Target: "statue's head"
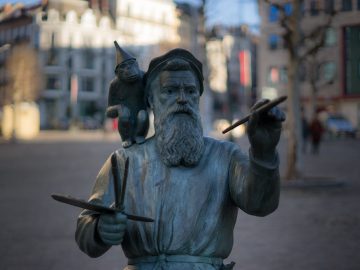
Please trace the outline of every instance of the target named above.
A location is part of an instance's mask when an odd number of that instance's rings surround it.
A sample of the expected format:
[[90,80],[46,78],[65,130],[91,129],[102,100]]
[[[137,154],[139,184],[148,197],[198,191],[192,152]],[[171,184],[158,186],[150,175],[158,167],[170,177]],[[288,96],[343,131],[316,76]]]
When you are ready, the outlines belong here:
[[195,166],[199,161],[203,151],[203,135],[199,110],[199,100],[203,90],[202,64],[189,52],[182,49],[176,49],[151,61],[149,68],[145,76],[146,90],[149,105],[154,113],[154,118],[155,136],[157,143],[157,148],[162,159],[167,166]]
[[126,82],[130,83],[141,79],[142,73],[136,60],[137,59],[129,59],[131,60],[127,60],[116,66],[115,73],[120,80]]
[[116,73],[118,79],[122,81],[130,83],[138,80],[141,79],[142,73],[137,62],[135,57],[130,54],[120,47],[116,41],[114,41],[115,46],[116,50],[116,60],[115,75]]

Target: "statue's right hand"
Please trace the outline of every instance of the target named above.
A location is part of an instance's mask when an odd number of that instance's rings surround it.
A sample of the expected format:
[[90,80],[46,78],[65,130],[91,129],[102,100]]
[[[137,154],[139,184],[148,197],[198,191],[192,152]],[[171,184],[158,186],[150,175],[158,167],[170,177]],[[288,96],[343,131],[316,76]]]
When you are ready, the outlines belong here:
[[97,227],[98,234],[103,242],[108,245],[118,245],[122,242],[126,227],[127,219],[126,215],[125,215],[121,213],[118,213],[114,214],[102,214],[100,215]]

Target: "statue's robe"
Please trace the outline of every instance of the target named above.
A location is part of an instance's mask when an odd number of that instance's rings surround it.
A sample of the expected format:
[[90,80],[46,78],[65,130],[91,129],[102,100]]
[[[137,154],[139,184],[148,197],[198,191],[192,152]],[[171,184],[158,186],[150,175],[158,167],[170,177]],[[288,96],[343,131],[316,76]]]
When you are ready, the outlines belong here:
[[[219,269],[218,262],[225,258],[230,254],[233,244],[233,231],[236,220],[238,208],[252,215],[264,216],[274,211],[278,207],[279,193],[279,179],[278,160],[277,155],[272,162],[265,162],[255,159],[249,151],[249,157],[243,154],[236,144],[205,138],[204,152],[198,164],[193,167],[166,167],[157,154],[155,138],[150,138],[143,144],[117,150],[120,170],[124,171],[125,156],[129,158],[129,169],[125,200],[125,209],[127,213],[154,218],[155,222],[151,223],[137,222],[128,220],[127,227],[122,246],[125,255],[130,259],[128,269],[167,269],[171,270],[184,269]],[[96,230],[98,214],[85,210],[81,214],[78,220],[76,239],[79,246],[84,252],[93,257],[100,256],[111,247],[101,242]],[[111,162],[110,157],[105,163],[98,176],[91,196],[90,201],[108,206],[114,203],[113,180],[111,172]],[[169,255],[186,255],[181,263],[176,256],[173,262],[170,256],[167,263],[165,257]],[[196,262],[198,258],[214,258],[215,263]],[[156,262],[148,256],[159,256]],[[149,263],[144,263],[145,258],[150,258]]]

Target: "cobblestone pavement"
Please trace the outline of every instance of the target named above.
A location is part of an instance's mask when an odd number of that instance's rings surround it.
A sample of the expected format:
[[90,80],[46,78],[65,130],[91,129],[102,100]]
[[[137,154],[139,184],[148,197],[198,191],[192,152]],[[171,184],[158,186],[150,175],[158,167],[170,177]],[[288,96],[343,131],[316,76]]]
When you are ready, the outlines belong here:
[[[96,175],[105,159],[119,144],[117,140],[89,136],[82,140],[77,136],[75,141],[70,138],[54,137],[44,135],[34,142],[13,145],[0,143],[0,210],[2,214],[0,221],[0,269],[33,270],[93,269],[120,270],[125,265],[126,261],[119,247],[113,248],[102,257],[95,259],[89,258],[78,250],[74,240],[75,222],[80,210],[53,201],[49,195],[53,193],[69,194],[82,198],[87,198]],[[360,140],[342,140],[326,141],[323,145],[319,156],[304,155],[304,173],[309,176],[333,177],[345,184],[343,187],[301,188],[283,187],[279,209],[270,216],[263,218],[253,217],[240,212],[235,229],[234,248],[228,261],[235,260],[237,270],[273,269],[316,270],[327,269],[356,270],[360,268]],[[284,162],[284,147],[281,147],[282,164]]]

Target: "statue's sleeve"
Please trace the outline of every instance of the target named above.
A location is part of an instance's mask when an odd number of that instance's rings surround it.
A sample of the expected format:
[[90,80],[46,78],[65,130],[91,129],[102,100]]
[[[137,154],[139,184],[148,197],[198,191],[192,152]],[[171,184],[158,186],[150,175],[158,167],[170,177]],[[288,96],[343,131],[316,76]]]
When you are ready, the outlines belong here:
[[[83,210],[78,218],[77,225],[75,236],[76,241],[80,249],[85,253],[91,257],[98,257],[105,253],[111,246],[104,244],[101,240],[97,232],[97,226],[99,214],[95,212],[88,210]],[[112,186],[108,184],[112,182],[111,167],[110,157],[105,163],[97,176],[95,184],[93,188],[92,194],[88,202],[90,202],[107,206],[110,206],[114,200],[114,196]]]
[[260,160],[254,158],[250,149],[249,152],[249,157],[243,154],[240,149],[236,149],[232,154],[229,169],[229,186],[231,199],[239,208],[249,214],[259,216],[264,216],[270,214],[278,207],[280,190],[279,163],[278,155],[277,152],[272,162],[267,162]]

